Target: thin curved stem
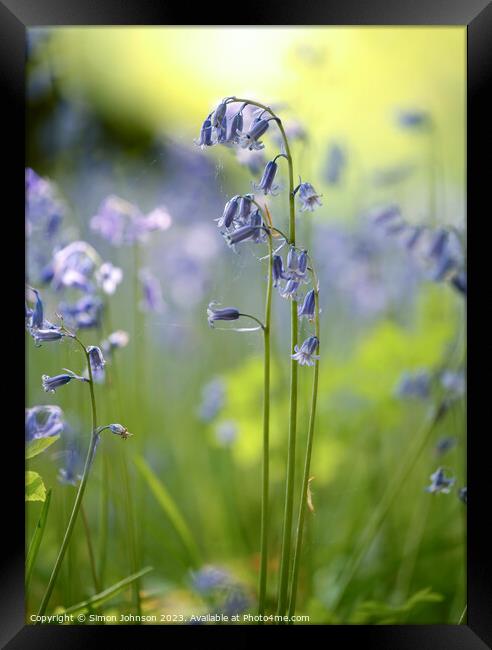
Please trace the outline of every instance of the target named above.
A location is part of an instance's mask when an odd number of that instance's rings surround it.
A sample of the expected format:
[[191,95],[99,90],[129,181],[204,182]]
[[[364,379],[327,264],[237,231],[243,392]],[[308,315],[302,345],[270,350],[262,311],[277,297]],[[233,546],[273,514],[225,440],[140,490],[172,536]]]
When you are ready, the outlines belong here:
[[[304,525],[309,486],[311,457],[315,425],[318,389],[319,367],[319,360],[316,360],[314,370],[310,413],[304,469],[299,509],[296,540],[292,572],[291,588],[289,608],[289,617],[293,616],[295,612],[297,592],[298,577],[301,557]],[[314,283],[315,309],[315,335],[318,339],[318,356],[319,354],[320,319],[319,300],[318,282],[314,270],[312,270]]]
[[271,313],[273,270],[273,248],[270,232],[268,238],[269,249],[268,280],[265,304],[265,323],[263,328],[264,338],[264,381],[263,416],[263,457],[262,480],[262,501],[260,547],[259,601],[258,614],[263,615],[265,611],[265,605],[267,581],[268,555],[268,526],[269,504],[269,435],[270,413],[270,347]]
[[89,559],[90,561],[91,571],[95,589],[95,593],[99,593],[101,589],[98,579],[92,542],[88,520],[83,503],[82,503],[80,509],[82,520],[84,526],[87,543]]
[[38,613],[38,617],[44,615],[57,579],[67,548],[69,544],[81,505],[98,440],[97,427],[97,415],[94,391],[94,385],[89,355],[84,345],[75,335],[71,335],[83,349],[85,354],[88,369],[92,416],[92,425],[91,438],[85,462],[83,473],[63,540],[51,574],[49,582],[41,603]]

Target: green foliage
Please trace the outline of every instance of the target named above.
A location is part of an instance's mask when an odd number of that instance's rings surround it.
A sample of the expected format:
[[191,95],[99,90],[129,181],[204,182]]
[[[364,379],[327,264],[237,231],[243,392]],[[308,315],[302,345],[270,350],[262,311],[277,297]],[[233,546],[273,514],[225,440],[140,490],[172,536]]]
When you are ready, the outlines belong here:
[[37,472],[31,471],[26,471],[25,476],[25,501],[45,501],[46,495],[46,489],[43,481],[41,477]]
[[50,436],[50,437],[35,439],[29,441],[26,445],[25,455],[26,459],[31,459],[35,457],[46,450],[60,438],[60,435]]
[[443,601],[443,595],[434,592],[428,587],[417,592],[411,596],[402,604],[393,606],[384,602],[374,601],[365,601],[358,606],[351,618],[350,623],[357,624],[379,624],[383,625],[404,624],[416,613],[416,610],[429,603],[438,603]]

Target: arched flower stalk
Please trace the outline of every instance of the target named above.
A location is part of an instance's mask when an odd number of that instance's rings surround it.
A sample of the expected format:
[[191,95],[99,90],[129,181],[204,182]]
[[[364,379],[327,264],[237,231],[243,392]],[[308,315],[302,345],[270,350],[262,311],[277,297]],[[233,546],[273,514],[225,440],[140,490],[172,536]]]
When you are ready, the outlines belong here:
[[[281,134],[282,150],[266,166],[260,181],[254,188],[265,195],[278,193],[279,188],[274,182],[278,167],[277,158],[283,158],[287,161],[289,184],[289,227],[287,236],[274,225],[267,205],[261,206],[251,194],[233,196],[227,203],[222,217],[216,220],[228,245],[234,249],[244,241],[259,243],[268,241],[268,282],[265,301],[265,320],[262,324],[256,317],[242,313],[236,308],[214,309],[214,302],[209,305],[208,316],[211,327],[216,320],[236,320],[244,316],[255,319],[260,327],[236,329],[240,331],[263,330],[264,342],[263,455],[259,587],[259,614],[264,614],[267,589],[268,530],[269,526],[269,458],[271,307],[272,288],[277,288],[281,297],[291,300],[290,385],[289,425],[285,501],[277,612],[284,616],[288,608],[289,588],[291,584],[290,598],[295,607],[296,574],[291,575],[292,561],[293,518],[297,421],[298,365],[314,366],[314,380],[305,468],[305,475],[309,473],[315,417],[318,376],[319,318],[318,284],[313,265],[309,269],[314,281],[313,289],[305,295],[302,304],[298,309],[299,290],[308,280],[308,252],[296,247],[296,223],[295,198],[297,192],[302,209],[312,210],[322,203],[311,184],[302,182],[295,188],[292,156],[284,127],[280,118],[266,105],[245,98],[227,97],[205,118],[197,145],[203,148],[217,144],[235,145],[251,151],[263,149],[264,145],[260,138],[268,131],[271,121],[276,123]],[[303,479],[301,504],[293,569],[298,572],[304,518],[304,507],[308,484]],[[315,333],[298,346],[298,321],[304,317],[315,321]],[[243,113],[246,106],[257,108],[249,125],[244,124]],[[289,248],[285,267],[279,251],[286,244]],[[273,239],[283,242],[277,250],[273,250]]]
[[[75,341],[83,350],[87,367],[87,377],[77,375],[70,370],[65,369],[66,373],[53,377],[43,376],[42,384],[46,392],[53,392],[74,380],[83,382],[89,385],[92,420],[91,436],[84,467],[71,513],[63,539],[45,592],[38,613],[38,617],[44,615],[54,589],[65,554],[69,544],[78,515],[81,510],[83,498],[90,472],[102,431],[109,429],[113,433],[125,439],[131,435],[122,424],[114,424],[97,427],[97,412],[94,385],[94,372],[103,367],[105,363],[101,350],[95,346],[85,346],[78,336],[66,328],[64,324],[56,326],[44,319],[42,304],[39,294],[35,291],[36,299],[36,307],[34,312],[26,307],[26,327],[38,345],[40,341],[47,342],[68,338]],[[56,332],[58,336],[40,338],[40,332]]]

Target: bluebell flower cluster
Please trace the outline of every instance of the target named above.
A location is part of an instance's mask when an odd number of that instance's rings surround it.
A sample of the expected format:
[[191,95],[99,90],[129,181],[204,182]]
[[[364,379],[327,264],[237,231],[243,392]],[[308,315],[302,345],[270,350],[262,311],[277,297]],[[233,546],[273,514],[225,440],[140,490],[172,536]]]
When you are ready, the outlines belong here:
[[455,230],[440,227],[436,229],[421,225],[411,225],[404,220],[397,205],[389,205],[374,209],[370,216],[370,221],[386,235],[392,237],[421,265],[429,280],[437,282],[445,281],[450,283],[458,292],[466,296],[467,292],[467,275],[465,267],[465,254],[463,245],[460,238]]
[[158,231],[166,231],[172,224],[172,217],[164,207],[159,207],[147,214],[142,213],[139,207],[115,195],[111,195],[104,199],[100,205],[97,212],[90,220],[91,229],[112,245],[118,247],[125,245],[132,245],[138,242],[146,241],[150,233]]
[[[264,149],[262,138],[268,131],[271,121],[281,122],[269,109],[255,108],[247,102],[243,102],[238,109],[235,97],[227,97],[207,116],[202,125],[199,138],[194,142],[202,148],[222,144],[230,146],[237,145],[240,150],[259,151]],[[287,242],[283,234],[272,226],[268,211],[264,210],[253,194],[238,194],[229,199],[226,203],[221,217],[215,220],[226,242],[232,249],[245,242],[261,243],[280,235],[283,241],[281,248]],[[309,256],[306,250],[300,250],[290,245],[285,262],[277,249],[272,256],[272,284],[283,298],[302,302],[298,307],[298,317],[312,322],[315,318],[317,286],[302,295],[300,289],[302,285],[309,282]],[[276,179],[278,170],[278,158],[289,158],[282,143],[280,152],[266,163],[260,181],[252,187],[265,195],[276,195],[279,189]],[[310,183],[301,181],[292,191],[299,201],[301,211],[312,211],[321,204],[321,197]],[[292,358],[302,365],[313,365],[319,357],[317,353],[319,342],[316,336],[309,336],[300,347],[296,346]],[[235,307],[218,308],[217,303],[211,302],[207,309],[208,324],[212,327],[217,320],[229,321],[238,320],[243,314]],[[293,137],[304,139],[306,134],[300,125],[295,125]],[[267,213],[268,223],[264,219],[262,213]]]

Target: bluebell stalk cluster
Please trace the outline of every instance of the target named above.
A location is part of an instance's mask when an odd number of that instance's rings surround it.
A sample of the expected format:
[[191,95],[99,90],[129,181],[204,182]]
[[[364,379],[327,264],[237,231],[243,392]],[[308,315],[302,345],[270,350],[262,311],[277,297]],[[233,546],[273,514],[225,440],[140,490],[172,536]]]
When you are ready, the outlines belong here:
[[[264,323],[254,315],[243,313],[237,306],[222,306],[216,302],[210,302],[207,309],[207,319],[210,327],[221,321],[237,321],[243,318],[253,319],[258,326],[247,328],[231,327],[236,331],[263,330],[264,342],[263,460],[262,499],[259,587],[259,611],[262,615],[265,610],[267,575],[268,529],[270,383],[270,353],[272,288],[276,289],[279,296],[293,303],[291,307],[291,384],[285,518],[278,607],[281,614],[285,613],[290,570],[290,539],[292,532],[292,521],[294,478],[294,457],[292,450],[295,439],[297,399],[297,366],[315,366],[306,462],[308,469],[316,408],[319,332],[318,281],[308,252],[297,247],[295,241],[295,200],[301,211],[311,212],[321,205],[321,197],[310,183],[299,180],[299,184],[294,188],[292,160],[285,127],[270,108],[256,102],[226,97],[205,117],[196,145],[203,149],[220,144],[250,152],[262,152],[265,148],[264,137],[268,135],[272,121],[278,126],[277,143],[280,139],[280,152],[266,162],[259,182],[253,184],[253,189],[260,197],[252,193],[236,194],[227,201],[221,216],[216,219],[218,228],[227,245],[236,252],[239,246],[268,243],[268,255],[260,259],[268,259],[268,282],[266,294]],[[280,189],[277,179],[280,159],[285,159],[289,172],[289,237],[285,236],[273,223],[265,198],[279,193]],[[300,554],[304,503],[306,489],[303,481],[300,522],[297,531],[297,542],[289,606],[295,608],[297,562]],[[315,324],[315,334],[307,337],[299,347],[297,339],[298,320]],[[215,433],[229,443],[236,435],[234,424],[228,423]],[[289,246],[285,261],[280,253],[283,246]],[[274,250],[274,243],[281,245]]]

